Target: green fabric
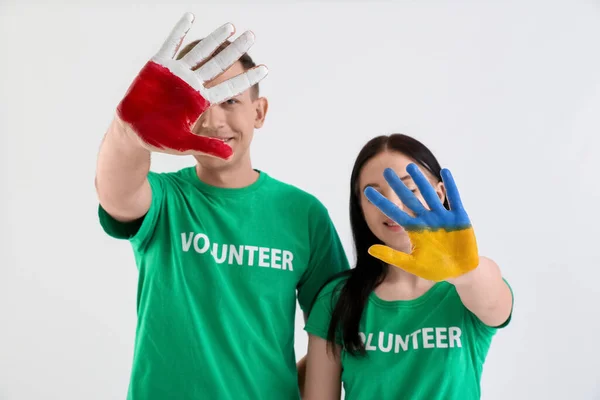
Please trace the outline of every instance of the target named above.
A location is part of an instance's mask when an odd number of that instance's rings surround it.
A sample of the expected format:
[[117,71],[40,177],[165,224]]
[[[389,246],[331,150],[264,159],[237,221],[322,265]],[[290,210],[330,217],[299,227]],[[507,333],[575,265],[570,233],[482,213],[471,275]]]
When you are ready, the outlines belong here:
[[[485,325],[463,305],[454,286],[446,282],[439,282],[419,298],[408,301],[384,301],[372,293],[366,305],[360,324],[361,337],[367,348],[367,356],[353,356],[342,350],[341,359],[343,369],[342,380],[347,400],[361,400],[365,399],[390,400],[406,399],[411,400],[468,400],[480,398],[480,382],[483,366],[493,337],[499,327],[493,328]],[[305,328],[308,333],[326,339],[333,307],[337,300],[343,279],[338,279],[325,286],[315,302]],[[501,326],[506,326],[510,319]]]
[[303,310],[307,312],[322,285],[334,274],[349,267],[343,248],[325,207],[312,195],[270,177],[262,171],[256,183],[241,189],[219,188],[207,185],[199,180],[193,167],[173,173],[150,173],[149,180],[153,193],[151,207],[136,231],[131,224],[118,223],[99,207],[99,219],[106,233],[116,238],[130,239],[139,271],[137,311],[138,321],[128,400],[200,399],[299,399],[294,343],[296,298]]

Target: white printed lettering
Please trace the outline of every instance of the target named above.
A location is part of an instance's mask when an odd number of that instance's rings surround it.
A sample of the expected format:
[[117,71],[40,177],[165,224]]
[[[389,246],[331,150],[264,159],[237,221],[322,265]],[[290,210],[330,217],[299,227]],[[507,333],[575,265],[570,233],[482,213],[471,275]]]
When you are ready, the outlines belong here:
[[182,248],[184,252],[188,252],[190,248],[192,243],[193,233],[190,233],[186,238],[186,234],[185,233],[181,233],[182,244]]
[[401,335],[395,335],[395,345],[394,352],[397,353],[399,352],[399,346],[401,346],[403,351],[407,351],[408,350],[408,346],[409,336],[411,335],[406,335],[405,338]]
[[383,346],[384,338],[384,332],[379,332],[379,338],[378,343],[379,349],[383,352],[387,352],[391,351],[393,345],[394,339],[393,337],[394,335],[390,333],[388,336],[387,345]]
[[[405,352],[411,350],[452,348],[456,347],[461,349],[462,345],[460,338],[462,333],[460,327],[439,327],[435,328],[431,327],[425,327],[411,333],[402,335],[400,334],[388,333],[380,331],[376,337],[373,333],[359,332],[359,336],[367,351],[378,351],[386,353],[391,352],[396,353]],[[446,342],[446,338],[450,341],[450,345]],[[373,343],[375,339],[378,343]]]
[[443,327],[439,327],[437,328],[436,329],[436,347],[439,348],[447,348],[448,344],[444,342],[441,342],[447,338],[446,334],[447,328]]
[[365,348],[366,346],[366,350],[369,351],[376,350],[376,347],[372,345],[371,346],[372,337],[373,339],[373,334],[371,333],[369,333],[367,342]]
[[293,262],[293,255],[290,251],[284,250],[283,253],[283,270],[289,269],[289,271],[293,271],[292,260]]
[[432,328],[424,328],[422,329],[423,337],[423,348],[435,348],[434,344],[429,342],[431,340],[435,337],[434,336],[429,334],[429,332],[433,332],[435,330]]
[[270,264],[268,263],[269,255],[269,248],[261,247],[260,246],[259,253],[259,259],[258,266],[261,267],[270,267]]
[[412,333],[413,343],[413,349],[418,349],[418,335],[421,331],[420,329]]
[[233,260],[235,256],[236,265],[242,265],[243,261],[243,246],[239,246],[229,245],[229,256],[228,263],[230,264],[234,264]]
[[245,246],[245,249],[248,250],[249,255],[248,258],[248,264],[249,266],[253,266],[254,264],[254,254],[258,249],[258,247],[254,246]]
[[457,347],[462,347],[461,344],[460,338],[461,332],[460,328],[456,327],[450,327],[449,330],[449,335],[450,347],[455,347],[455,343],[457,343]]
[[191,249],[199,254],[209,253],[217,264],[225,264],[243,266],[256,266],[264,268],[293,271],[294,254],[288,250],[252,245],[243,245],[223,244],[212,242],[205,233],[181,232],[181,245],[182,251],[187,253]]
[[279,249],[271,249],[271,268],[280,269],[282,268],[281,264],[278,264],[279,261],[281,261],[281,250]]
[[[194,238],[194,243],[193,243],[195,251],[201,254],[205,253],[208,249],[210,246],[210,242],[208,238],[205,234],[196,234]],[[200,239],[204,240],[203,241],[204,245],[201,249],[198,245]]]
[[223,246],[222,244],[222,253],[220,257],[218,255],[218,249],[219,245],[217,243],[213,243],[213,247],[211,253],[211,254],[217,263],[220,264],[224,262],[227,256],[227,250],[228,246],[224,244]]

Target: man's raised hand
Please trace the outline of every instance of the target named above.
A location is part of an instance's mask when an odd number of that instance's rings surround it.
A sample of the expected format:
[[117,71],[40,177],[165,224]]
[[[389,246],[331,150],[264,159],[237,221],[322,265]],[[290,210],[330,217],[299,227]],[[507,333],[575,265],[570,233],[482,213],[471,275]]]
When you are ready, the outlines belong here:
[[210,88],[206,87],[206,83],[219,75],[233,65],[254,44],[254,34],[249,31],[242,34],[216,56],[210,57],[219,46],[235,33],[235,27],[228,23],[218,28],[196,45],[192,50],[178,61],[175,57],[186,35],[194,22],[194,15],[186,12],[173,29],[159,50],[140,71],[117,108],[117,114],[127,130],[133,132],[148,150],[171,154],[205,154],[225,159],[231,158],[232,150],[228,145],[219,139],[204,137],[192,133],[191,128],[201,115],[212,105],[221,103],[243,92],[262,80],[268,73],[266,66],[260,65]]

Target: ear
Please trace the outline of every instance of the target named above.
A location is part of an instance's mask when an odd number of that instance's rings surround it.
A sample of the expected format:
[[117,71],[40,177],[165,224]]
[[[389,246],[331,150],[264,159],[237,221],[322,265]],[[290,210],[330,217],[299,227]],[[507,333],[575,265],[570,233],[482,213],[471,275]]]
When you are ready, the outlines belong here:
[[268,102],[266,98],[260,97],[255,100],[254,103],[256,114],[254,125],[254,129],[258,129],[262,127],[264,123],[268,109]]
[[446,190],[444,185],[443,182],[438,182],[434,187],[435,190],[442,204],[445,202],[446,198]]

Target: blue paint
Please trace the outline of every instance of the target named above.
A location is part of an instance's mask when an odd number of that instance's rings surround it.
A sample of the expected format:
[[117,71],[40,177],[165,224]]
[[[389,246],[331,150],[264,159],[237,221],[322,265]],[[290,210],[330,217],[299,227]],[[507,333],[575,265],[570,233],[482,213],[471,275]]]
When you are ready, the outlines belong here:
[[407,171],[415,183],[430,209],[425,208],[412,191],[404,184],[393,170],[388,167],[384,172],[385,179],[403,203],[415,214],[414,218],[406,213],[376,190],[370,187],[366,188],[364,192],[368,200],[381,210],[384,214],[407,230],[415,231],[443,229],[449,231],[461,230],[471,227],[471,222],[464,208],[454,179],[449,170],[445,169],[441,171],[442,178],[445,188],[450,210],[446,209],[440,200],[434,189],[427,179],[414,163],[407,166]]

